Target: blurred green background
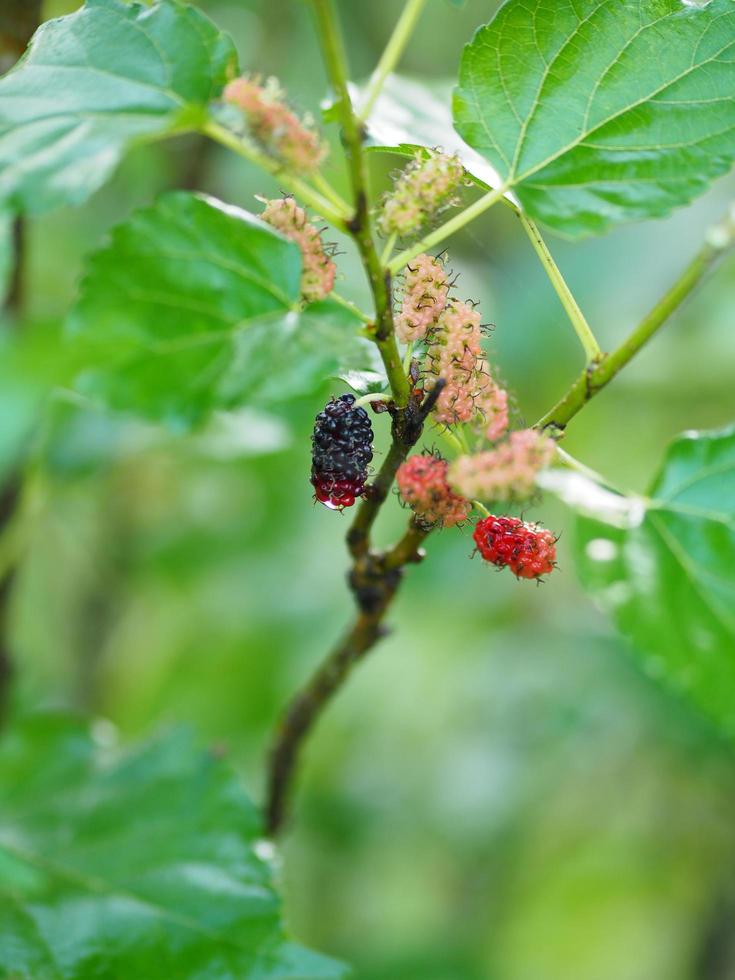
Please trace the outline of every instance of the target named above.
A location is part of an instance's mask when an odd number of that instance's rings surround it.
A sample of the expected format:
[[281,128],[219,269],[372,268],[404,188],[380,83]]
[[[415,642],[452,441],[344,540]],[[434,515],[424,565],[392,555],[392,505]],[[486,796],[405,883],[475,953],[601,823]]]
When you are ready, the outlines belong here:
[[[429,560],[411,572],[391,617],[393,632],[353,677],[310,743],[282,871],[291,928],[301,940],[350,961],[363,980],[716,980],[735,977],[735,769],[732,750],[710,726],[634,666],[624,643],[579,590],[568,554],[572,517],[550,499],[528,513],[561,533],[560,571],[539,589],[469,561],[470,532],[437,534],[429,543]],[[347,518],[313,506],[308,483],[309,435],[314,415],[337,386],[328,382],[316,396],[289,403],[270,416],[246,410],[190,438],[92,412],[59,394],[35,440],[31,473],[33,521],[26,559],[15,581],[10,612],[16,711],[58,705],[80,707],[112,721],[128,740],[176,722],[190,723],[206,743],[226,747],[256,800],[261,797],[264,752],[279,709],[336,637],[350,614],[343,541]],[[735,263],[731,259],[626,372],[572,423],[565,446],[625,489],[644,490],[669,439],[683,429],[722,425],[735,419]],[[450,244],[451,266],[461,273],[459,294],[481,301],[484,318],[496,324],[490,348],[499,372],[516,393],[520,415],[530,423],[551,405],[582,366],[577,342],[525,236],[510,212],[497,208]],[[87,206],[29,221],[23,282],[24,312],[29,324],[53,325],[73,299],[84,257],[103,242],[110,226],[169,186],[197,188],[257,211],[253,195],[277,193],[277,186],[219,148],[188,138],[138,149]],[[735,194],[735,180],[727,178],[696,204],[665,222],[629,227],[575,246],[551,239],[555,256],[604,346],[618,342],[671,282]],[[236,38],[243,67],[279,76],[299,108],[317,113],[325,84],[306,4],[295,0],[207,0],[199,5]],[[408,74],[439,80],[453,76],[463,45],[497,5],[470,0],[461,9],[433,0],[401,68]],[[392,0],[340,2],[356,78],[368,75],[401,7]],[[342,242],[340,292],[369,305],[353,250]],[[387,542],[406,516],[394,502],[378,530]],[[398,158],[373,159],[375,186],[380,189]],[[346,193],[336,145],[328,171]],[[43,15],[64,13],[77,5],[51,0]],[[385,443],[385,416],[374,421]]]

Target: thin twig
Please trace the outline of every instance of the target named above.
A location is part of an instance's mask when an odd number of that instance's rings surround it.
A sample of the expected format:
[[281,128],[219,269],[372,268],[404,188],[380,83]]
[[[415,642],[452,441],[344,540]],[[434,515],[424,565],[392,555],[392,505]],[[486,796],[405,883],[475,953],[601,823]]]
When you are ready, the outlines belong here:
[[375,321],[368,333],[379,349],[391,389],[392,444],[377,476],[371,484],[348,533],[347,542],[353,561],[348,581],[359,611],[352,626],[304,687],[290,702],[278,727],[269,760],[266,812],[266,831],[274,836],[283,826],[295,768],[303,742],[326,705],[355,665],[374,645],[384,633],[383,620],[399,586],[404,564],[419,560],[418,545],[428,532],[412,522],[402,541],[387,553],[372,553],[369,532],[390,491],[397,469],[421,434],[426,417],[441,390],[440,382],[423,401],[414,393],[401,363],[393,322],[391,277],[378,256],[370,224],[367,173],[363,149],[363,130],[354,113],[349,94],[344,46],[331,0],[312,0],[324,59],[336,100],[354,199],[354,213],[346,226],[357,246],[371,288],[375,309]]
[[588,364],[598,361],[602,354],[601,349],[571,290],[564,279],[535,223],[519,210],[518,216],[557,295],[565,310],[583,348]]
[[735,219],[730,212],[723,222],[710,230],[703,246],[673,286],[652,309],[619,347],[602,358],[597,365],[589,365],[576,380],[559,402],[536,423],[536,428],[547,428],[560,437],[571,419],[628,364],[641,349],[674,314],[713,268],[722,255],[735,244]]
[[405,565],[422,560],[420,546],[432,529],[421,525],[413,518],[401,541],[386,552],[376,553],[370,550],[370,530],[390,491],[397,469],[421,434],[426,417],[434,406],[444,384],[438,382],[420,405],[412,400],[408,411],[400,414],[393,409],[393,440],[387,456],[348,533],[348,544],[353,561],[348,580],[358,608],[356,619],[346,634],[288,706],[277,730],[269,761],[266,812],[266,828],[269,835],[276,835],[283,828],[295,769],[302,745],[329,701],[345,680],[352,668],[378,641],[386,632],[382,622],[397,592]]
[[403,539],[387,554],[370,556],[355,565],[350,574],[350,585],[358,605],[356,618],[346,634],[318,668],[304,687],[292,700],[280,723],[270,758],[266,810],[266,831],[271,837],[281,830],[285,821],[294,773],[303,742],[335,693],[339,690],[354,666],[364,657],[387,632],[383,624],[386,613],[401,582],[403,568],[408,562],[421,560],[420,545],[431,531],[420,527],[412,520]]
[[407,0],[406,4],[392,35],[371,77],[366,95],[358,117],[363,124],[368,118],[381,92],[387,77],[393,72],[401,57],[428,0]]

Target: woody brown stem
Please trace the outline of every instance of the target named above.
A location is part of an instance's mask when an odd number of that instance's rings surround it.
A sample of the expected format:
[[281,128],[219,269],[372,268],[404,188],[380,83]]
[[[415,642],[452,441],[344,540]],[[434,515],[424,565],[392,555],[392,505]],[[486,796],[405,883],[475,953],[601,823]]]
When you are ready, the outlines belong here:
[[405,564],[421,560],[420,545],[431,530],[421,527],[412,519],[403,538],[391,551],[379,554],[368,553],[356,560],[349,574],[349,583],[357,605],[357,614],[350,628],[300,691],[291,701],[278,727],[269,765],[266,812],[266,832],[273,837],[283,828],[296,765],[304,741],[327,705],[346,680],[353,667],[387,634],[384,619],[400,585]]
[[354,213],[347,225],[356,244],[373,294],[376,316],[369,334],[380,352],[394,399],[390,404],[392,442],[380,470],[365,494],[346,539],[353,562],[348,579],[358,610],[352,626],[288,706],[278,727],[269,761],[266,809],[266,830],[273,836],[283,827],[295,769],[303,742],[332,697],[345,681],[353,666],[385,635],[384,619],[399,587],[405,565],[421,560],[420,544],[432,529],[420,526],[412,519],[402,541],[386,552],[373,552],[370,540],[373,525],[389,494],[398,469],[420,437],[425,420],[444,386],[440,380],[425,398],[413,390],[402,364],[394,331],[391,276],[378,255],[370,226],[367,174],[363,148],[363,127],[355,115],[349,95],[344,47],[331,0],[312,0],[326,66],[335,95],[354,196]]
[[347,579],[358,609],[356,618],[348,632],[318,668],[302,690],[292,699],[283,716],[275,736],[269,762],[266,813],[266,828],[269,835],[275,835],[281,830],[286,816],[292,781],[302,744],[336,691],[342,686],[352,668],[385,634],[384,619],[398,590],[405,566],[422,560],[421,545],[433,528],[421,525],[412,517],[403,538],[391,549],[377,553],[370,550],[370,533],[374,522],[387,498],[398,468],[420,437],[426,419],[445,385],[439,380],[422,402],[413,399],[404,413],[393,410],[393,440],[387,456],[348,533],[347,544],[354,561]]

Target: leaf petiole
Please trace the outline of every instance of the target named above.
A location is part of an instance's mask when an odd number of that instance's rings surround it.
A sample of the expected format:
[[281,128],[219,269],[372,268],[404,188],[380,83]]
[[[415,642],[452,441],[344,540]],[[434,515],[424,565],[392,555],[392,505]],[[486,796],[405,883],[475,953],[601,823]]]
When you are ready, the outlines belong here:
[[387,266],[393,251],[397,237],[397,233],[393,232],[389,237],[387,241],[381,257],[381,263],[383,266]]
[[505,185],[490,191],[433,231],[422,238],[412,246],[399,254],[388,265],[389,271],[394,274],[402,270],[413,258],[439,244],[479,216],[499,201],[509,189]]
[[527,234],[548,277],[583,347],[588,364],[598,362],[602,355],[602,351],[588,323],[553,258],[535,223],[519,209],[518,214],[522,225]]
[[354,303],[335,291],[331,291],[328,298],[333,300],[340,305],[351,312],[365,324],[371,324],[374,320],[365,313]]
[[320,214],[328,222],[341,230],[346,230],[346,223],[350,213],[336,210],[333,204],[297,176],[289,173],[276,161],[272,159],[216,121],[210,119],[204,125],[201,130],[205,135],[241,156],[273,176],[289,191]]
[[386,79],[395,68],[401,57],[422,12],[428,0],[408,0],[379,61],[371,77],[363,105],[357,116],[360,123],[364,123],[368,118],[380,94]]
[[392,400],[392,394],[388,392],[381,392],[377,393],[369,393],[362,396],[356,400],[353,407],[363,407],[366,405],[376,402],[387,402]]
[[340,211],[346,215],[350,215],[351,211],[350,206],[341,196],[320,171],[317,171],[311,178],[311,182],[319,192],[336,207]]

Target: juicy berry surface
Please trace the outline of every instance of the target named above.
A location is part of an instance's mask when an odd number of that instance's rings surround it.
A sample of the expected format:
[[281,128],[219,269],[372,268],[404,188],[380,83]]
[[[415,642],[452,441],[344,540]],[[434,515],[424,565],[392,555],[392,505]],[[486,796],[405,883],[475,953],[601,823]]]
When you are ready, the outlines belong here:
[[334,510],[352,506],[357,498],[363,494],[368,474],[368,467],[373,457],[372,448],[373,432],[369,416],[363,407],[354,407],[355,395],[345,394],[331,400],[316,417],[312,438],[312,463],[311,482],[314,488],[316,499]]
[[509,567],[518,578],[535,579],[551,572],[555,567],[556,549],[556,539],[550,531],[512,517],[498,517],[491,515],[478,521],[473,534],[473,538],[483,559],[499,567]]

